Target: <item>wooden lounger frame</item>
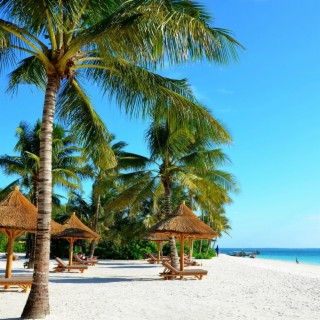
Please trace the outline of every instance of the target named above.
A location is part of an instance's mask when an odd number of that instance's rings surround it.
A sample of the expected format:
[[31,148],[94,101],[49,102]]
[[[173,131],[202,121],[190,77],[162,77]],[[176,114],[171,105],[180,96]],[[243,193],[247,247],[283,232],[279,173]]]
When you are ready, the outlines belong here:
[[80,264],[76,265],[72,265],[70,266],[63,262],[60,258],[56,257],[56,260],[58,264],[55,268],[54,266],[54,272],[62,272],[66,270],[70,271],[71,270],[79,270],[82,274],[84,271],[84,270],[88,269],[88,266],[82,264],[81,266]]
[[157,263],[161,263],[162,261],[166,261],[168,262],[172,260],[168,257],[161,257],[160,259],[156,258],[153,254],[149,253],[145,253],[147,257],[148,257],[147,262],[151,264]]
[[199,269],[190,269],[182,271],[180,271],[175,268],[170,264],[167,262],[163,261],[162,263],[165,268],[163,272],[159,274],[166,280],[171,279],[176,277],[180,277],[181,280],[185,277],[194,277],[200,280],[204,277],[203,276],[207,275],[208,271],[207,270]]
[[30,289],[33,281],[33,277],[32,275],[28,276],[13,276],[10,278],[0,278],[0,286],[4,286],[6,290],[12,286],[17,286],[21,288],[22,288],[22,292],[28,292]]

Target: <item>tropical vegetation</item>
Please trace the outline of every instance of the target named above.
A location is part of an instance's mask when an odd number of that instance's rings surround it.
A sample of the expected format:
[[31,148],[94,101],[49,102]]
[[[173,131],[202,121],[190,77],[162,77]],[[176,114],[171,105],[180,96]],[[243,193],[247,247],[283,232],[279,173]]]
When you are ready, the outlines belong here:
[[70,128],[71,134],[75,136],[80,146],[84,148],[87,159],[98,159],[97,167],[110,168],[116,166],[116,158],[108,143],[109,135],[103,122],[95,111],[85,89],[85,81],[96,84],[101,90],[103,94],[107,94],[131,116],[141,115],[145,118],[151,115],[158,122],[166,115],[171,127],[187,127],[192,123],[195,131],[217,138],[221,142],[227,142],[229,138],[220,125],[194,97],[186,81],[170,79],[157,75],[154,71],[166,63],[170,64],[205,59],[219,63],[226,63],[236,58],[239,43],[231,37],[228,31],[210,26],[210,16],[202,6],[192,1],[143,0],[85,1],[51,1],[47,0],[35,1],[19,1],[7,0],[0,2],[0,70],[4,71],[11,67],[9,90],[14,91],[21,84],[35,85],[45,92],[41,132],[39,167],[40,191],[38,201],[39,214],[34,275],[34,282],[22,315],[25,318],[43,318],[49,313],[48,284],[49,258],[50,246],[49,237],[52,208],[52,158],[53,126],[55,115]]

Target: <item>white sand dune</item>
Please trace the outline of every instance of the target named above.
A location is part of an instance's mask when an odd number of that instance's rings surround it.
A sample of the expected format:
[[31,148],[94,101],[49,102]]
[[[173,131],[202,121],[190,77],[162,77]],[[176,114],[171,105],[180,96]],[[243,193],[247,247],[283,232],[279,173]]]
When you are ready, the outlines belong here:
[[[298,319],[313,320],[320,319],[320,266],[309,265],[258,259],[239,258],[222,255],[212,260],[202,260],[203,268],[209,271],[208,276],[201,280],[183,280],[163,281],[158,274],[164,269],[159,265],[151,265],[143,261],[127,261],[101,260],[98,266],[91,267],[82,274],[74,272],[51,273],[49,282],[51,314],[46,319],[59,319],[77,320],[81,319],[140,320],[146,319],[159,320],[178,320],[235,319]],[[14,288],[6,291],[0,286],[0,319],[16,319],[20,317],[28,295],[20,292]],[[13,263],[14,273],[25,273],[29,271],[23,269],[23,259]],[[0,258],[0,272],[2,277],[5,267],[5,260]],[[51,261],[51,270],[55,262]]]

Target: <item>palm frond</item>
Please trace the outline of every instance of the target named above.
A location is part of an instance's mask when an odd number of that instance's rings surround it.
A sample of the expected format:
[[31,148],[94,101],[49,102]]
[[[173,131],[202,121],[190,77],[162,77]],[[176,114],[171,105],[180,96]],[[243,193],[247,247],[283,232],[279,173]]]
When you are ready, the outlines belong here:
[[9,85],[7,91],[11,92],[16,93],[19,85],[24,84],[31,84],[35,85],[40,89],[44,91],[46,87],[47,81],[47,76],[43,65],[40,60],[32,56],[22,60],[19,65],[14,71],[9,74],[9,80],[10,78]]
[[107,142],[109,134],[103,122],[94,110],[89,99],[82,88],[74,81],[71,87],[65,85],[62,89],[57,102],[58,117],[71,126],[71,134],[77,138],[77,140],[83,147],[86,151],[86,155],[88,158],[95,159],[99,166],[112,167],[114,166],[116,161],[112,150]]

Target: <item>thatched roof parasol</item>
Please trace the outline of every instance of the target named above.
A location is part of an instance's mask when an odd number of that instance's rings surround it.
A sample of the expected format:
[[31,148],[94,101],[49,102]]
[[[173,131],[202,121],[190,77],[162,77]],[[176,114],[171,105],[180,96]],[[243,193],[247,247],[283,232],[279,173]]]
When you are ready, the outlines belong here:
[[211,239],[217,236],[217,232],[215,231],[209,226],[203,222],[186,206],[184,200],[181,205],[177,209],[174,213],[168,216],[163,220],[151,227],[148,231],[149,233],[153,234],[168,235],[175,236],[180,239],[180,268],[183,272],[184,264],[184,240],[188,238],[195,239]]
[[15,186],[13,191],[0,203],[0,228],[6,230],[10,229],[21,232],[25,231],[36,232],[38,211],[36,207],[19,191],[19,187]]
[[[31,232],[36,232],[37,227],[38,209],[19,191],[19,187],[15,186],[13,191],[0,203],[0,231],[4,233],[9,238],[8,245],[6,273],[6,279],[11,277],[13,250],[14,239],[26,231]],[[61,225],[53,221],[51,223],[52,232],[57,232],[61,231]]]
[[182,234],[186,238],[211,239],[217,236],[217,232],[216,232],[209,226],[203,222],[186,206],[184,200],[181,205],[177,209],[174,213],[168,216],[163,220],[151,227],[148,231],[149,233],[153,233],[165,235],[173,235],[179,238]]
[[76,240],[81,239],[85,239],[98,240],[101,236],[95,232],[81,222],[79,218],[76,216],[75,212],[73,212],[69,219],[62,225],[63,229],[62,231],[58,233],[53,235],[53,237],[59,238],[63,238],[68,240],[70,244],[69,253],[69,265],[72,265],[73,255],[73,244]]

